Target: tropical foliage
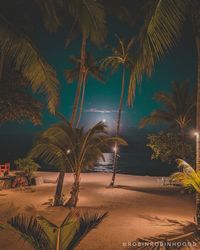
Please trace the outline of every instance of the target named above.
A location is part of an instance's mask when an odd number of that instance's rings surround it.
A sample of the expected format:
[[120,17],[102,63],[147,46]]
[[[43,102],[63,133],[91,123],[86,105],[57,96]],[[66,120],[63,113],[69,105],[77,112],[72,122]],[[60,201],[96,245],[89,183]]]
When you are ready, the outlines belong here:
[[39,250],[52,250],[67,249],[71,250],[75,248],[84,237],[94,228],[106,217],[107,213],[100,214],[96,213],[88,213],[90,212],[81,213],[77,211],[73,211],[75,212],[70,212],[59,226],[54,224],[42,216],[34,217],[29,218],[24,215],[18,215],[10,219],[7,224],[0,224],[0,230],[9,230],[17,234],[30,244],[34,249]]
[[[93,0],[84,0],[86,1],[78,0],[61,1],[58,3],[53,3],[48,0],[42,0],[43,4],[39,4],[43,13],[45,13],[44,17],[44,21],[47,28],[51,31],[55,31],[59,27],[71,23],[70,31],[66,40],[66,47],[70,44],[73,38],[80,34],[82,37],[82,41],[80,55],[80,68],[77,87],[76,94],[74,101],[73,109],[70,123],[71,122],[72,126],[75,125],[78,108],[81,95],[81,90],[83,86],[84,76],[85,72],[86,54],[87,41],[89,40],[93,43],[97,45],[101,44],[104,41],[106,33],[105,17],[105,13],[103,5],[99,1]],[[56,21],[52,30],[52,20]]]
[[[126,41],[118,37],[117,36],[118,42],[118,43],[116,47],[112,47],[111,45],[107,45],[107,46],[111,51],[111,55],[108,56],[104,59],[103,59],[101,64],[103,68],[108,69],[106,68],[110,68],[112,72],[121,69],[122,71],[121,90],[121,94],[119,102],[118,114],[116,122],[116,136],[119,136],[120,132],[121,116],[122,111],[125,92],[126,75],[126,71],[128,68],[129,70],[132,65],[132,61],[131,54],[133,43],[133,39]],[[114,159],[113,170],[113,174],[112,179],[110,185],[111,187],[114,186],[116,173],[117,165],[117,155],[118,145],[116,142],[115,147]]]
[[[182,27],[185,20],[188,5],[189,1],[181,0],[174,1],[172,0],[164,0],[158,1],[150,0],[149,2],[141,1],[141,4],[138,6],[136,16],[138,17],[135,22],[135,25],[140,25],[139,34],[137,35],[136,46],[137,47],[134,58],[134,64],[132,68],[131,79],[129,87],[129,92],[128,101],[131,106],[135,93],[136,84],[141,82],[143,76],[145,75],[150,76],[152,72],[157,61],[168,52],[170,48],[172,48],[180,37]],[[192,6],[195,1],[190,1]]]
[[29,155],[30,157],[43,159],[46,163],[51,165],[56,166],[61,170],[62,176],[58,181],[57,187],[60,186],[59,193],[55,195],[55,205],[60,205],[59,199],[61,198],[63,182],[64,178],[64,174],[67,168],[71,170],[74,174],[74,183],[71,192],[71,197],[67,203],[67,205],[71,207],[75,207],[77,203],[78,199],[79,186],[80,182],[80,177],[81,173],[84,168],[89,168],[93,167],[99,158],[104,159],[103,152],[108,149],[116,142],[120,145],[127,145],[127,143],[122,139],[118,137],[110,137],[107,132],[106,126],[104,123],[100,122],[95,125],[87,131],[84,130],[84,128],[74,128],[67,122],[63,123],[57,124],[46,130],[40,137],[34,146]]
[[20,171],[22,175],[26,177],[28,181],[29,186],[30,185],[32,184],[32,180],[34,172],[35,172],[41,167],[38,164],[31,159],[29,158],[25,158],[21,159],[21,158],[19,159],[14,161],[15,165],[16,165],[18,170]]
[[179,169],[183,170],[182,171],[175,173],[171,176],[172,180],[177,181],[183,184],[184,187],[189,188],[194,188],[199,194],[200,192],[200,172],[199,170],[195,171],[194,168],[185,161],[181,159],[177,159],[177,162]]
[[2,76],[0,82],[1,91],[0,94],[0,124],[10,121],[22,122],[25,121],[31,121],[35,125],[41,124],[41,113],[43,106],[43,104],[31,95],[28,81],[18,72],[13,70],[7,65],[2,72]]
[[[1,11],[0,14],[0,58],[1,70],[0,74],[2,77],[2,69],[8,65],[12,65],[12,69],[18,71],[26,81],[28,87],[29,85],[34,93],[45,93],[47,96],[48,106],[50,111],[54,114],[58,99],[58,82],[56,78],[56,74],[53,68],[42,58],[40,54],[33,44],[29,37],[25,31],[24,27],[22,27],[22,21],[19,22],[19,18],[21,18],[21,13],[19,17],[17,9],[20,8],[20,3],[14,2],[11,7],[9,1],[1,1],[0,6]],[[8,14],[15,10],[14,14],[11,16]],[[28,23],[25,20],[24,23]]]
[[[98,61],[97,61],[91,53],[86,53],[85,64],[85,66],[83,78],[83,82],[81,98],[80,103],[80,109],[78,119],[76,125],[77,128],[80,122],[83,109],[84,102],[85,92],[87,81],[90,76],[93,78],[102,82],[104,81],[104,72],[99,65]],[[68,83],[71,83],[75,81],[78,81],[80,71],[81,63],[81,59],[80,59],[77,57],[72,56],[70,57],[70,61],[74,66],[73,68],[67,69],[65,71],[65,76]]]
[[164,162],[171,163],[172,163],[178,158],[183,158],[187,160],[189,162],[194,163],[195,159],[194,160],[195,150],[195,146],[192,140],[188,140],[183,145],[181,136],[176,133],[171,133],[169,132],[167,133],[162,132],[158,134],[151,134],[147,136],[148,141],[147,146],[151,148],[152,152],[151,160],[152,159],[159,159]]
[[167,124],[169,129],[175,129],[179,131],[183,130],[188,127],[195,123],[196,105],[196,92],[193,88],[191,91],[191,85],[186,81],[182,83],[172,82],[172,91],[169,93],[163,92],[159,92],[154,95],[155,101],[160,102],[163,108],[155,110],[151,114],[151,115],[144,118],[142,120],[140,123],[140,127],[146,126],[150,124],[155,125],[161,123]]

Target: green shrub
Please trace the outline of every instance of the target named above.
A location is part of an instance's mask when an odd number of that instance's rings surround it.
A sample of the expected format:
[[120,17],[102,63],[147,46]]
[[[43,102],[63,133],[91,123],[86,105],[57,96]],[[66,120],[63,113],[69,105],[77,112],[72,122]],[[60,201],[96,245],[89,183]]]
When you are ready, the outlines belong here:
[[32,183],[33,176],[34,172],[38,170],[41,167],[38,164],[31,159],[29,158],[21,158],[19,159],[14,161],[14,162],[17,166],[17,169],[22,172],[20,174],[24,176],[26,176],[27,180],[28,180],[28,184],[31,185]]

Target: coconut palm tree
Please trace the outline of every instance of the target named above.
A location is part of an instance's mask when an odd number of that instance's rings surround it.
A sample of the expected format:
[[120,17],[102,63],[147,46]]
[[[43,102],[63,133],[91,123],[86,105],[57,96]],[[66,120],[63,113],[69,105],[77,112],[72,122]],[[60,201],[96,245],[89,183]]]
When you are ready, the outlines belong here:
[[[59,26],[63,26],[67,24],[72,23],[68,38],[66,40],[66,46],[71,42],[71,38],[80,34],[81,34],[82,38],[80,56],[80,68],[77,88],[76,91],[76,95],[74,101],[73,109],[71,118],[70,123],[74,126],[78,109],[82,86],[84,78],[85,67],[86,53],[87,41],[89,40],[96,45],[100,45],[104,41],[106,33],[105,18],[105,13],[103,5],[99,1],[95,0],[84,0],[86,1],[78,0],[66,0],[56,1],[58,2],[53,4],[51,0],[42,0],[42,4],[39,4],[43,13],[45,13],[44,17],[44,21],[47,27],[50,31],[55,31]],[[53,30],[52,29],[52,20],[55,20],[56,25]],[[35,0],[38,2],[40,0]]]
[[[143,74],[144,75],[150,76],[156,63],[172,48],[181,37],[183,25],[189,20],[189,24],[193,33],[197,54],[197,98],[196,121],[196,128],[199,134],[200,128],[200,53],[200,4],[199,0],[175,0],[177,1],[169,0],[152,0],[148,1],[140,1],[141,9],[136,11],[141,14],[137,16],[139,25],[143,24],[140,30],[137,41],[136,52],[134,56],[134,66],[132,69],[129,87],[128,101],[129,105],[132,105],[135,93],[136,84],[141,82]],[[199,142],[198,151],[196,154],[196,169],[200,170],[200,140]],[[198,193],[196,202],[200,204],[200,198]],[[197,217],[198,223],[200,226],[200,213]]]
[[18,215],[10,219],[7,224],[0,224],[0,231],[4,230],[8,230],[18,235],[30,244],[34,249],[39,250],[71,250],[75,248],[80,242],[92,229],[96,228],[98,224],[100,224],[105,217],[106,217],[107,213],[100,214],[88,212],[81,213],[77,211],[72,211],[74,212],[70,212],[59,226],[54,224],[42,216],[32,217],[29,218],[24,215]]
[[196,102],[196,91],[189,86],[189,82],[186,81],[182,83],[172,82],[172,93],[159,92],[154,95],[154,99],[162,104],[163,104],[162,109],[157,109],[152,112],[149,116],[143,118],[140,123],[140,127],[144,127],[151,124],[154,125],[161,123],[167,124],[171,130],[177,130],[180,136],[182,143],[182,158],[185,159],[185,135],[186,129],[195,124]]
[[[49,109],[54,114],[58,100],[58,82],[56,78],[56,73],[52,67],[41,56],[39,52],[30,39],[28,35],[27,29],[23,28],[19,19],[22,17],[20,12],[16,11],[20,8],[20,3],[14,1],[11,6],[10,2],[6,1],[1,1],[0,6],[0,79],[3,75],[4,69],[7,65],[12,66],[12,69],[20,72],[20,74],[28,81],[26,86],[30,86],[33,92],[38,92],[45,93],[47,96],[48,105]],[[12,11],[15,10],[13,15]]]
[[[111,68],[112,71],[116,71],[120,69],[122,70],[121,90],[121,94],[119,102],[118,113],[117,119],[116,122],[116,136],[118,137],[120,133],[121,116],[123,105],[125,91],[126,73],[127,68],[130,68],[132,64],[132,60],[130,55],[133,43],[133,39],[131,39],[127,41],[121,39],[121,38],[117,37],[118,41],[117,47],[113,47],[109,45],[107,46],[111,51],[111,55],[102,60],[102,67],[105,68]],[[112,179],[110,185],[110,186],[114,186],[116,173],[117,163],[117,154],[118,146],[117,144],[115,145],[114,156],[113,172]]]
[[117,144],[127,145],[123,139],[116,137],[110,137],[107,133],[106,126],[103,122],[98,123],[87,131],[84,131],[84,128],[74,128],[67,122],[63,123],[57,124],[46,130],[40,137],[31,151],[28,157],[36,158],[40,158],[44,160],[48,164],[56,166],[60,168],[60,172],[56,190],[55,199],[54,205],[59,205],[63,204],[62,199],[62,192],[63,182],[65,173],[67,166],[71,170],[74,175],[74,183],[72,187],[70,199],[67,201],[66,206],[75,207],[78,201],[78,197],[80,182],[80,177],[81,173],[84,168],[89,168],[93,167],[99,158],[103,158],[103,154],[104,150],[108,149],[115,142],[119,143]]
[[59,174],[56,188],[54,198],[54,206],[59,206],[63,205],[63,196],[62,191],[65,174],[66,170],[70,168],[73,173],[74,171],[73,167],[69,158],[72,147],[71,142],[70,135],[73,136],[74,132],[71,126],[66,121],[59,124],[54,125],[42,133],[29,153],[28,157],[35,159],[41,159],[47,164],[52,166],[56,166],[59,170]]
[[[85,90],[87,81],[90,76],[102,82],[104,81],[104,73],[100,66],[99,67],[98,62],[91,53],[86,53],[85,64],[85,69],[83,78],[82,91],[81,97],[80,108],[78,119],[76,125],[77,128],[80,122],[83,109],[84,100],[85,94]],[[74,66],[73,68],[67,69],[65,71],[65,76],[68,83],[71,83],[77,80],[79,76],[81,64],[81,60],[77,57],[72,56],[71,58],[70,56],[70,62],[75,65]]]

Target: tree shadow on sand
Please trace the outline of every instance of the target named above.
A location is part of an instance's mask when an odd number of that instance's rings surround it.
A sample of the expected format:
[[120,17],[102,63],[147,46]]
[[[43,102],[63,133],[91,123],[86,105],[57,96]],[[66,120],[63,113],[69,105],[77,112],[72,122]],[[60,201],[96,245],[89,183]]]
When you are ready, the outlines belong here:
[[179,193],[182,188],[181,187],[171,186],[166,186],[150,187],[144,187],[132,186],[120,185],[116,185],[115,188],[123,189],[126,190],[142,192],[147,193],[161,195],[170,195],[176,193],[176,192]]
[[148,250],[159,250],[164,249],[168,250],[181,249],[200,249],[200,231],[195,223],[190,221],[180,221],[172,219],[161,219],[157,217],[145,216],[141,215],[140,217],[154,223],[155,226],[164,227],[168,227],[168,228],[172,227],[172,231],[170,231],[166,233],[155,236],[149,237],[139,238],[132,242],[131,247],[128,249],[143,250],[141,249]]

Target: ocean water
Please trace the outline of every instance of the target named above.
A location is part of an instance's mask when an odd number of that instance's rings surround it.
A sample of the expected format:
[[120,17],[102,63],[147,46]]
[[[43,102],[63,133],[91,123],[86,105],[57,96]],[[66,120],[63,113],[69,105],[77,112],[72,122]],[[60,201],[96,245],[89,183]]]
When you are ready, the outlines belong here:
[[[121,153],[118,159],[117,170],[118,173],[137,175],[141,175],[160,176],[167,176],[174,172],[177,168],[173,165],[165,164],[158,160],[151,160],[151,156],[148,152],[144,152],[147,154],[142,153],[125,152]],[[100,160],[97,164],[92,170],[92,171],[97,172],[112,172],[113,168],[113,160],[114,156],[113,153],[104,153],[105,161]]]
[[[146,142],[143,140],[142,142],[134,141],[133,143],[129,143],[129,147],[126,149],[121,149],[119,154],[117,171],[118,173],[138,175],[161,176],[167,176],[177,170],[175,165],[165,164],[158,160],[151,160],[151,153],[150,149],[146,147]],[[14,165],[13,163],[15,159],[22,158],[26,156],[30,149],[34,140],[30,135],[5,135],[1,135],[0,156],[0,163],[11,162],[12,169],[14,169]],[[111,172],[113,167],[113,153],[105,153],[105,162],[99,161],[94,168],[89,171],[96,172]],[[46,166],[41,162],[41,171],[58,171],[57,167],[51,166]]]

